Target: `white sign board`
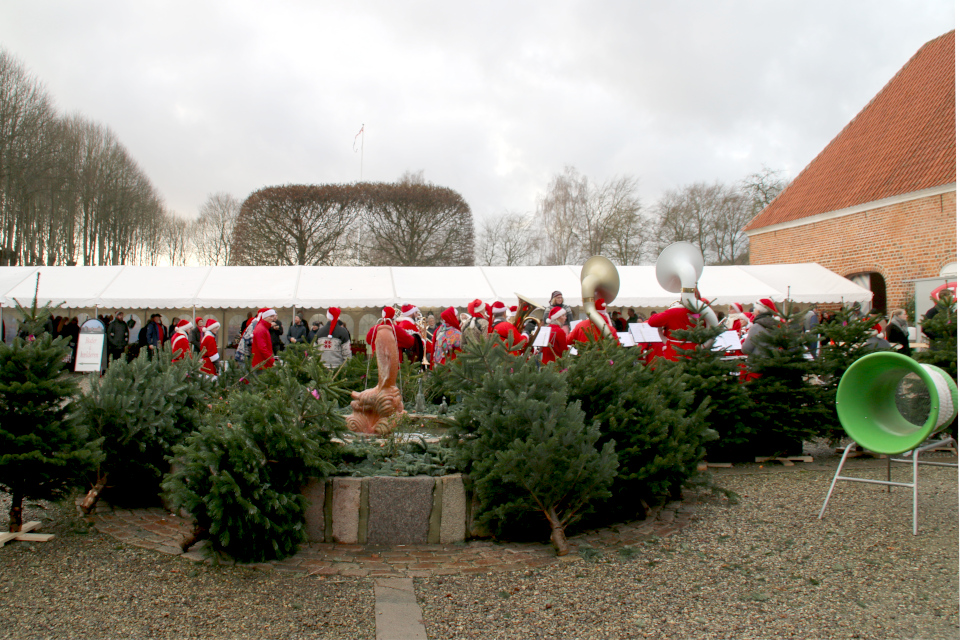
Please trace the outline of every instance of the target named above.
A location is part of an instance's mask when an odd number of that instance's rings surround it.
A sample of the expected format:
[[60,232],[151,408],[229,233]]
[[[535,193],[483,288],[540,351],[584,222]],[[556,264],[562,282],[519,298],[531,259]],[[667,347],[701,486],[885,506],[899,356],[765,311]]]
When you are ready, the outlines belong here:
[[101,333],[97,334],[91,333],[81,333],[78,338],[77,350],[75,368],[75,372],[99,372],[101,368],[104,341],[105,335]]

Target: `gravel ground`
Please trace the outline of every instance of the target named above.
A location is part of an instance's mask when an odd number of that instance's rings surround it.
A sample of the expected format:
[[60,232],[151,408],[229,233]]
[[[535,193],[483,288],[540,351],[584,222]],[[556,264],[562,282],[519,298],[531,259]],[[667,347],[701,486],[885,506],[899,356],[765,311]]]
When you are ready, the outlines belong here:
[[[42,520],[42,531],[58,536],[47,543],[12,542],[0,550],[0,638],[239,638],[286,638],[373,639],[375,635],[373,582],[367,579],[311,577],[227,566],[213,567],[118,543],[115,539],[87,529],[84,523],[58,504],[44,509],[31,504],[23,521]],[[9,506],[9,497],[0,493],[0,512],[5,516]]]
[[[524,573],[418,579],[416,585],[429,637],[441,639],[478,638],[600,639],[639,638],[811,638],[926,638],[939,640],[958,637],[958,501],[956,469],[928,467],[921,469],[920,536],[912,536],[910,490],[896,488],[891,495],[876,485],[839,483],[823,522],[816,519],[837,462],[818,471],[752,465],[717,475],[717,483],[738,493],[742,499],[738,506],[710,498],[702,505],[697,520],[677,534],[633,548],[583,551],[571,560]],[[873,469],[856,472],[878,479],[885,478],[885,469],[872,460]],[[894,479],[907,477],[908,466],[895,467]]]

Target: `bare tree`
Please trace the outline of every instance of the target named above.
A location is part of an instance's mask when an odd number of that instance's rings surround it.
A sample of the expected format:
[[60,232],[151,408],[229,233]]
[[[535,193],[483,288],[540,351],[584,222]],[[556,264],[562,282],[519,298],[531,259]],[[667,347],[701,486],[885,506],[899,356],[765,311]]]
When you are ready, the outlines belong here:
[[347,233],[356,215],[356,187],[335,185],[287,185],[261,189],[250,195],[243,203],[233,232],[230,264],[245,265],[325,265],[338,264],[345,256],[352,233]]
[[761,170],[745,178],[741,183],[741,188],[751,200],[754,214],[757,214],[772,202],[786,187],[786,181],[782,176],[782,171],[770,169],[764,165]]
[[637,182],[635,178],[625,176],[615,177],[602,184],[595,184],[572,167],[553,177],[546,194],[539,199],[538,213],[543,226],[543,248],[542,261],[547,264],[574,264],[594,255],[606,255],[621,264],[636,264],[643,259],[648,239],[642,225],[641,202],[636,194]]
[[182,266],[186,264],[187,252],[189,241],[191,223],[187,220],[176,215],[169,215],[163,227],[166,257],[170,265],[175,266]]
[[505,212],[500,215],[486,219],[481,223],[477,245],[477,263],[484,265],[495,265],[510,266],[531,264],[537,260],[538,246],[541,240],[535,227],[534,220],[520,213]]
[[201,265],[225,265],[230,264],[231,241],[241,205],[238,199],[224,192],[219,192],[209,196],[200,208],[199,215],[193,227],[193,242],[195,253]]
[[396,183],[365,183],[356,185],[362,202],[366,243],[366,263],[374,265],[409,266],[468,266],[474,264],[474,226],[471,210],[460,194],[451,189],[424,182],[422,172],[414,174],[407,173]]

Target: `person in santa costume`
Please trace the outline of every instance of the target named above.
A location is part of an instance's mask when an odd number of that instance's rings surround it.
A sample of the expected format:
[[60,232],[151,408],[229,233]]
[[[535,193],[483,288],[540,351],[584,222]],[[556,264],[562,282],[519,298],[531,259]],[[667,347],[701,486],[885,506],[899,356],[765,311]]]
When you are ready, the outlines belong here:
[[566,310],[561,306],[555,306],[550,311],[548,318],[548,326],[550,333],[548,340],[548,346],[542,350],[542,363],[546,364],[554,361],[564,353],[569,348],[567,333],[563,328],[566,323]]
[[179,321],[176,327],[171,343],[172,350],[173,354],[172,361],[175,362],[180,360],[187,356],[191,351],[191,346],[187,333],[193,328],[194,324],[189,320],[184,319]]
[[[568,346],[573,346],[579,342],[594,342],[600,340],[603,336],[600,330],[596,327],[590,318],[580,321],[569,335],[568,342]],[[617,333],[608,314],[607,316],[605,301],[603,298],[597,298],[595,302],[595,308],[609,328],[612,336],[616,339]]]
[[221,325],[217,320],[212,318],[204,324],[198,323],[201,328],[202,333],[200,354],[202,358],[202,362],[201,371],[208,375],[216,377],[218,374],[219,361],[220,359],[217,341],[217,334]]
[[321,353],[321,360],[327,368],[338,368],[352,357],[350,335],[346,328],[339,321],[342,309],[335,307],[329,307],[326,313],[327,323],[317,331],[314,337],[314,341]]
[[425,339],[420,333],[420,329],[416,323],[416,319],[421,310],[415,305],[410,303],[406,303],[401,306],[400,312],[400,316],[397,321],[397,325],[409,332],[414,340],[414,347],[404,350],[404,356],[410,361],[416,363],[422,363],[424,354],[429,352],[427,343],[428,339]]
[[723,320],[724,324],[728,330],[732,330],[737,332],[741,338],[749,329],[752,322],[744,313],[743,306],[741,303],[735,302],[728,306],[728,316]]
[[467,309],[468,319],[462,324],[461,329],[463,336],[479,338],[484,336],[491,332],[491,324],[489,318],[488,306],[479,299],[476,299],[467,304]]
[[[659,356],[669,360],[675,361],[683,354],[683,350],[690,350],[696,347],[696,343],[683,341],[673,337],[673,331],[691,329],[696,325],[701,316],[714,318],[712,322],[716,323],[715,317],[707,299],[699,298],[701,312],[697,313],[691,311],[680,301],[674,303],[671,307],[664,311],[653,315],[648,319],[648,324],[659,329],[663,342],[651,350],[647,358],[648,363],[654,356]],[[698,303],[695,299],[692,303]],[[708,320],[708,324],[712,321]]]
[[749,356],[771,356],[770,347],[764,346],[763,336],[768,335],[781,324],[782,319],[776,306],[771,298],[761,298],[754,305],[753,312],[754,316],[753,323],[742,343],[742,351]]
[[271,329],[277,317],[276,311],[270,308],[262,309],[258,315],[256,324],[254,328],[251,349],[251,367],[255,370],[259,370],[273,367],[274,363],[273,345]]
[[382,325],[388,324],[392,327],[395,334],[398,348],[398,357],[402,359],[404,350],[409,349],[414,346],[414,339],[411,333],[399,325],[395,319],[396,311],[393,307],[384,307],[382,313],[382,318],[370,329],[366,335],[367,344],[370,345],[373,353],[376,351],[375,338],[377,328]]
[[502,339],[514,355],[519,355],[525,348],[529,339],[529,336],[518,331],[515,326],[506,320],[507,306],[503,303],[498,301],[491,305],[493,323],[493,332]]
[[456,358],[456,353],[462,350],[462,334],[456,310],[452,307],[448,307],[441,314],[441,323],[434,333],[433,348],[433,356],[431,360],[431,369],[438,364],[442,365]]

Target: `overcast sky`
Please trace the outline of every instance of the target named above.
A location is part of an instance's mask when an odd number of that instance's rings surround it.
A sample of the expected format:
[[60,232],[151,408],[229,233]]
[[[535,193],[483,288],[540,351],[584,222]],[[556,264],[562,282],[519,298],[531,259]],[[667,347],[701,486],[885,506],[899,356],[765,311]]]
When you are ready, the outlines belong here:
[[460,191],[478,218],[507,211],[531,212],[551,177],[569,164],[598,183],[622,174],[638,177],[643,204],[652,206],[665,190],[699,181],[735,182],[766,165],[795,177],[924,43],[954,28],[954,0],[648,1],[433,2],[419,1],[156,1],[0,0],[0,45],[20,59],[45,86],[62,113],[78,113],[112,129],[142,167],[172,210],[192,218],[208,194],[224,190],[241,199],[260,187],[278,184],[352,182],[361,178],[361,154],[354,151],[355,136],[364,125],[362,179],[394,182],[403,172],[423,170],[426,180]]

